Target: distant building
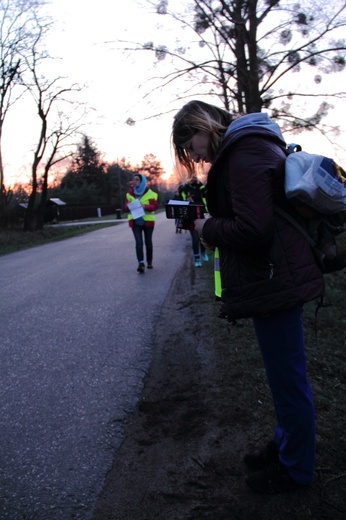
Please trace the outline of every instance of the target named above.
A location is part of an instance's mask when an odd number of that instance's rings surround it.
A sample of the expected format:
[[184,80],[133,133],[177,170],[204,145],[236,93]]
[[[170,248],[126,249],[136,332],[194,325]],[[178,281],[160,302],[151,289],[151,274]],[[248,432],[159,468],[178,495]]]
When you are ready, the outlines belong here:
[[46,222],[56,221],[57,222],[59,221],[60,213],[59,208],[66,205],[66,203],[60,199],[58,198],[51,198],[47,200],[46,215],[46,219],[45,217]]

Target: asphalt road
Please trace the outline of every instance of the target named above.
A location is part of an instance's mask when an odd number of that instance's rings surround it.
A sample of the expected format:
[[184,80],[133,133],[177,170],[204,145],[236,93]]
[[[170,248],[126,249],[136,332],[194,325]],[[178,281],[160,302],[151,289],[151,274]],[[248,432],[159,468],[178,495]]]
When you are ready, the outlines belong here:
[[126,222],[77,237],[0,257],[0,520],[58,520],[87,519],[91,517],[92,508],[123,437],[124,422],[137,403],[143,388],[143,381],[152,357],[151,336],[161,308],[176,273],[190,249],[189,234],[175,234],[174,222],[159,214],[153,236],[154,250],[154,269],[142,275],[137,274],[133,235]]

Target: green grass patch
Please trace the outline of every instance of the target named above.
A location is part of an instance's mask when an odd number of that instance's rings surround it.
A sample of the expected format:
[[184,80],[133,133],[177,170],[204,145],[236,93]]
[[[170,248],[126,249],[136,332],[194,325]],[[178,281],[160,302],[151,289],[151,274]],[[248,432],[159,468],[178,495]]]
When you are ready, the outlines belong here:
[[12,229],[0,230],[0,256],[21,250],[51,242],[61,240],[80,235],[102,228],[116,225],[116,223],[108,223],[106,218],[105,220],[100,220],[100,223],[87,225],[84,220],[80,225],[75,224],[72,226],[46,226],[43,230],[30,232],[25,232],[18,229]]

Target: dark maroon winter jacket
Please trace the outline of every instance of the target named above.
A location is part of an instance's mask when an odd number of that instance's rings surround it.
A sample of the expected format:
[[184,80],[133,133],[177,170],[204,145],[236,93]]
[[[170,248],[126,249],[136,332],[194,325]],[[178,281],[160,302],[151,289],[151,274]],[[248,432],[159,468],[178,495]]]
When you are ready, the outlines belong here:
[[315,299],[324,293],[324,285],[323,276],[315,261],[310,247],[303,235],[283,217],[275,213],[275,205],[281,207],[299,219],[293,207],[287,202],[284,192],[284,179],[285,145],[281,135],[276,135],[264,128],[241,125],[236,130],[226,135],[222,146],[208,174],[207,191],[207,205],[212,218],[208,219],[203,228],[203,237],[208,244],[219,248],[222,289],[222,312],[226,314],[229,320],[268,315],[280,310],[289,309]]

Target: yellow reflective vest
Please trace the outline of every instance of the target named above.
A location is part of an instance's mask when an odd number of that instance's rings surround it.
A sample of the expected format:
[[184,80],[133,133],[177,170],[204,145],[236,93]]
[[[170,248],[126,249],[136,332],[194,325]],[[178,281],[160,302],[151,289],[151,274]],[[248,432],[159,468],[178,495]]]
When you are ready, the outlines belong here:
[[[139,200],[142,205],[148,205],[152,202],[149,201],[155,201],[155,209],[157,209],[158,194],[150,189],[148,189],[140,198]],[[147,225],[154,225],[156,219],[154,211],[145,211],[145,213],[142,217],[146,224]],[[128,192],[126,195],[127,202],[132,202],[137,199]],[[133,218],[131,213],[128,214],[128,220],[131,227]]]
[[214,251],[214,279],[215,291],[215,295],[217,298],[221,298],[222,292],[221,278],[220,269],[220,264],[219,251],[217,247],[216,247]]
[[195,185],[191,185],[188,183],[179,187],[179,193],[183,201],[189,200],[191,202],[198,203],[202,202],[204,206],[207,212],[207,205],[205,195],[204,196],[205,191],[205,187],[202,183],[198,183]]

